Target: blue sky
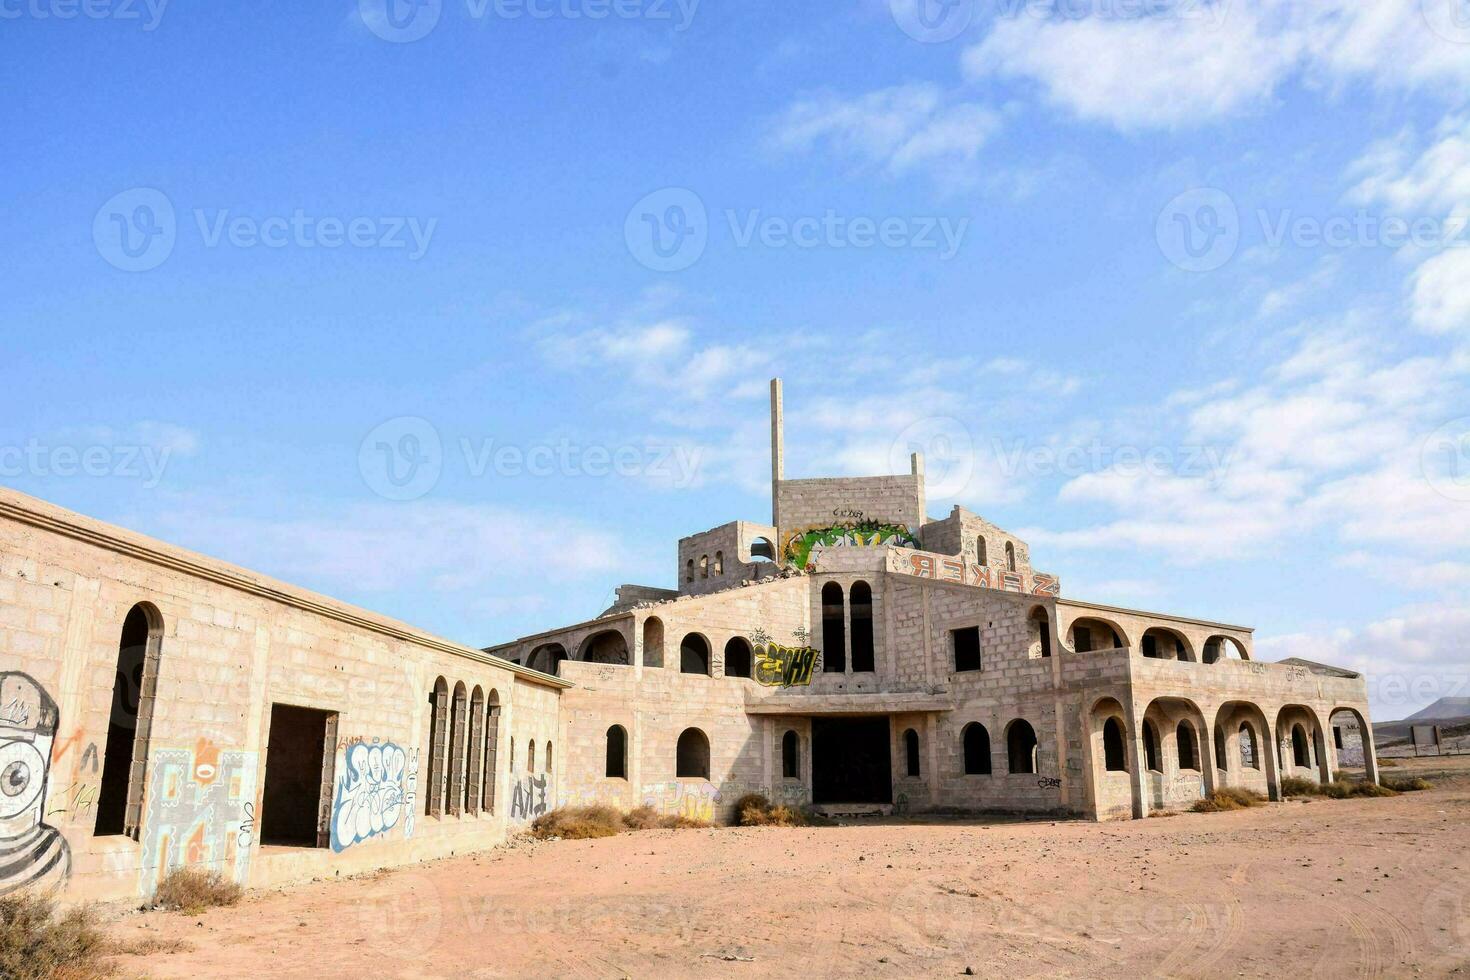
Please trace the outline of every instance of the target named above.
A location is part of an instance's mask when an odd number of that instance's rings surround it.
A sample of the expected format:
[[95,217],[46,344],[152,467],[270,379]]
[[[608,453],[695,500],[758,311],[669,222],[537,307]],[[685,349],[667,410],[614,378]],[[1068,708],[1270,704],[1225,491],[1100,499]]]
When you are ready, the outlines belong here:
[[929,454],[932,516],[959,502],[1028,537],[1036,567],[1061,575],[1064,595],[1255,625],[1260,657],[1307,656],[1371,670],[1379,718],[1470,690],[1463,638],[1470,627],[1470,12],[1462,0],[1278,2],[866,0],[830,5],[609,0],[394,0],[229,6],[113,0],[0,1],[8,242],[0,315],[11,372],[0,430],[0,482],[480,645],[596,614],[624,580],[672,586],[677,536],[769,512],[765,380],[785,378],[790,476],[899,471],[911,447]]

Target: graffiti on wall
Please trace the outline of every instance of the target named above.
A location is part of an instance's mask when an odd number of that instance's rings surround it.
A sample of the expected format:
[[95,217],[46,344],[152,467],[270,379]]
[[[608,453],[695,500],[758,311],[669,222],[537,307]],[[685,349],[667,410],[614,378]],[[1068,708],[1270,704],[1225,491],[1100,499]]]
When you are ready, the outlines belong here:
[[547,813],[551,806],[549,796],[551,791],[548,776],[544,774],[528,775],[514,781],[511,795],[510,820],[520,822],[529,821]]
[[809,568],[825,549],[845,547],[874,548],[888,544],[917,547],[919,543],[908,527],[867,520],[802,529],[789,534],[784,542],[782,554],[787,564],[800,568]]
[[1012,572],[976,564],[960,558],[904,549],[900,549],[891,554],[888,570],[922,578],[1047,597],[1060,597],[1060,583],[1056,576],[1044,573]]
[[664,782],[645,784],[642,788],[642,803],[665,815],[682,817],[692,820],[711,822],[715,820],[718,808],[722,801],[734,802],[741,795],[739,786],[732,781],[719,785],[706,781],[673,780]]
[[25,887],[60,887],[70,875],[71,861],[69,846],[59,831],[44,822],[48,780],[59,715],[56,704],[35,679],[18,672],[0,672],[0,895]]
[[85,742],[83,730],[78,728],[65,738],[57,737],[51,752],[51,781],[63,787],[51,792],[46,817],[64,824],[89,822],[95,819],[95,810],[100,788],[100,755],[96,742]]
[[755,679],[764,686],[776,687],[809,686],[821,652],[811,647],[790,647],[767,641],[756,646]]
[[345,750],[343,761],[343,774],[339,777],[334,797],[330,833],[330,845],[338,853],[355,844],[390,831],[411,812],[406,781],[407,755],[404,749],[391,742],[370,744],[358,741]]
[[417,802],[417,784],[419,769],[419,750],[415,749],[408,753],[405,781],[405,806],[407,811],[404,826],[404,833],[405,839],[411,839],[414,833]]
[[253,801],[256,770],[256,754],[237,750],[224,751],[207,739],[200,739],[193,748],[165,748],[152,751],[149,761],[149,784],[143,842],[140,894],[149,896],[170,870],[187,865],[214,870],[242,884],[247,881],[253,832],[244,832],[242,816]]

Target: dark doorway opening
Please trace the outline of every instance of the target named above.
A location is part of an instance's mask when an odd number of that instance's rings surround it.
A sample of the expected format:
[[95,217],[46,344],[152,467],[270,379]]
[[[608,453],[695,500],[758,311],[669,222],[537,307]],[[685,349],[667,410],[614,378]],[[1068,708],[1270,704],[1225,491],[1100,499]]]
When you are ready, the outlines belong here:
[[272,704],[261,815],[261,844],[306,847],[325,847],[329,845],[330,809],[333,790],[337,714],[331,712],[279,704]]
[[892,787],[890,721],[886,716],[874,718],[814,719],[812,735],[813,803],[892,803]]

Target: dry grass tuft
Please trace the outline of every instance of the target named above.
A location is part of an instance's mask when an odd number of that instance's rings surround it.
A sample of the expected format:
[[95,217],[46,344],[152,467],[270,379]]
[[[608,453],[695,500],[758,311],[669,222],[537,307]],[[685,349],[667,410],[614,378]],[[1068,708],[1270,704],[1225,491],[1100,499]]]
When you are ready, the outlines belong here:
[[771,826],[788,827],[805,826],[807,822],[804,814],[797,810],[782,804],[772,805],[768,798],[761,794],[747,794],[736,801],[737,822],[739,826]]
[[625,831],[660,829],[698,829],[712,827],[711,823],[682,816],[661,815],[651,806],[642,806],[625,813],[603,803],[577,807],[563,807],[537,818],[531,825],[531,834],[540,839],[558,838],[565,839],[592,839],[612,836]]
[[597,805],[559,808],[535,819],[531,828],[533,835],[542,839],[553,837],[564,839],[593,839],[613,836],[625,830],[622,813],[611,806]]
[[1282,780],[1282,792],[1284,796],[1317,796],[1340,800],[1352,798],[1375,797],[1390,797],[1398,795],[1395,789],[1376,783],[1347,779],[1340,776],[1334,782],[1321,784],[1295,776]]
[[53,899],[33,893],[22,892],[0,897],[0,976],[17,980],[52,980],[59,977],[68,980],[90,980],[110,976],[112,968],[101,959],[108,952],[106,939],[94,909],[85,906],[69,909],[58,916]]
[[1402,793],[1429,790],[1433,788],[1433,783],[1418,777],[1385,778],[1382,783],[1389,789],[1395,792]]
[[1322,795],[1320,785],[1312,780],[1299,777],[1286,777],[1281,782],[1281,792],[1283,797],[1300,796],[1315,796]]
[[196,914],[210,908],[234,906],[239,902],[243,894],[243,888],[238,884],[226,878],[219,872],[185,868],[170,872],[159,885],[152,900],[152,907],[191,914]]
[[1191,808],[1194,812],[1200,813],[1234,811],[1263,805],[1267,802],[1265,797],[1253,791],[1237,787],[1226,787],[1216,791],[1208,798],[1197,801]]

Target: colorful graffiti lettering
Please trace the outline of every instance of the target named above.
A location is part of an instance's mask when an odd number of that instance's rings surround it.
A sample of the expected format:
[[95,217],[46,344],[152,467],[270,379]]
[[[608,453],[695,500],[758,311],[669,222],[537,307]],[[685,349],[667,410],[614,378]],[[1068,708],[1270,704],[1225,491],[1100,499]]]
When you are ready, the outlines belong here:
[[46,824],[43,819],[52,750],[59,717],[57,706],[46,691],[30,676],[17,672],[0,672],[0,702],[6,706],[0,716],[0,895],[25,887],[60,887],[70,875],[71,857],[69,846],[59,831]]
[[404,816],[406,805],[406,788],[404,782],[407,759],[405,751],[394,743],[372,744],[358,742],[345,751],[344,772],[337,785],[330,829],[330,841],[333,851],[340,853],[350,846],[393,829]]
[[527,776],[516,781],[512,790],[510,817],[512,821],[529,821],[548,812],[549,806],[548,792],[549,782],[545,774]]
[[821,652],[811,647],[790,647],[768,642],[756,648],[755,679],[764,686],[775,687],[809,686]]
[[1056,576],[1043,573],[1031,573],[1029,585],[1027,579],[1028,573],[1005,571],[963,561],[957,558],[906,549],[895,549],[889,560],[889,570],[922,578],[1047,597],[1060,597],[1060,583]]
[[901,525],[879,523],[874,521],[860,521],[851,523],[805,529],[793,532],[787,538],[783,548],[783,556],[787,563],[799,568],[809,568],[815,555],[828,548],[841,547],[875,548],[887,544],[893,544],[917,547],[919,543],[910,530]]
[[[669,781],[661,783],[648,784],[643,787],[642,802],[664,814],[678,816],[693,820],[712,822],[716,815],[716,808],[722,800],[722,788],[710,782]],[[733,799],[739,793],[730,793],[729,798]]]
[[154,750],[149,761],[149,785],[139,887],[141,895],[150,896],[167,872],[181,866],[199,866],[220,872],[243,884],[247,880],[250,856],[249,837],[242,845],[239,815],[253,798],[256,782],[256,754],[243,751],[224,751],[202,738],[193,749],[167,748]]

